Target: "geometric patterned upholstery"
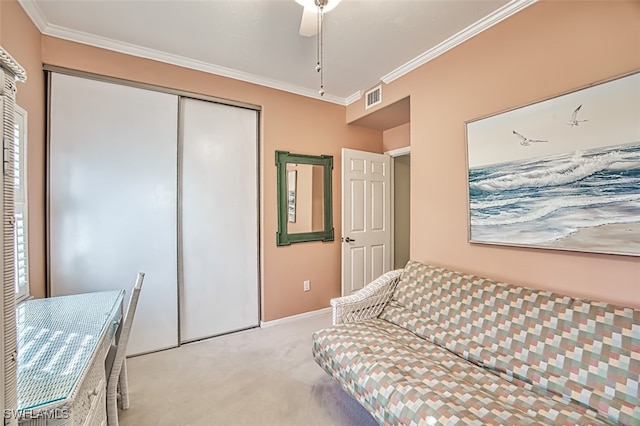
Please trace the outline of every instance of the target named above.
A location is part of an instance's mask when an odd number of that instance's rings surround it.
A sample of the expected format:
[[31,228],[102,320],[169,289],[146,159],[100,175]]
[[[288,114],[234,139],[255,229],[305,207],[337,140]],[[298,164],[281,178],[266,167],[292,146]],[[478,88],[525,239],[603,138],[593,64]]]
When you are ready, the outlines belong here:
[[497,282],[488,279],[409,261],[391,299],[377,319],[337,326],[313,333],[315,360],[383,424],[613,424],[640,425],[640,311]]
[[507,381],[488,370],[477,366],[452,353],[384,320],[375,319],[333,327],[315,332],[313,350],[316,361],[368,410],[380,424],[395,425],[553,425],[589,425],[608,424],[582,406],[558,397],[551,393],[537,392],[530,387]]

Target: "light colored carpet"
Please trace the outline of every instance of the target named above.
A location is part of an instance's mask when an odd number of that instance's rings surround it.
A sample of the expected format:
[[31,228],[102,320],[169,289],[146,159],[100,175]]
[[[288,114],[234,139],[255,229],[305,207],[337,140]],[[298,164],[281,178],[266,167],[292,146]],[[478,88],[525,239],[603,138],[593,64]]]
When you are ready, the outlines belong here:
[[323,314],[261,329],[255,329],[219,337],[156,353],[135,357],[128,359],[130,409],[119,412],[120,426],[164,425],[285,426],[315,425],[320,426],[372,426],[377,424],[371,416],[315,363],[311,354],[311,332],[330,325],[330,314]]

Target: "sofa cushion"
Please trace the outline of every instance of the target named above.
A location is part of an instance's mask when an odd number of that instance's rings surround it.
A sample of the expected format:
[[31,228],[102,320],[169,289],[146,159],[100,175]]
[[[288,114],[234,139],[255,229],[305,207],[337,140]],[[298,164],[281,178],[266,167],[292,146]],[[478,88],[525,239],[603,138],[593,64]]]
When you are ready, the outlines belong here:
[[408,330],[471,361],[506,377],[519,380],[541,389],[552,392],[598,411],[600,415],[614,422],[624,424],[639,424],[640,416],[638,378],[640,374],[640,311],[563,296],[557,294],[499,283],[491,280],[409,261],[390,301],[381,314],[381,318]]
[[516,424],[520,425],[535,424],[592,425],[605,423],[595,418],[595,413],[578,404],[565,400],[551,393],[536,390],[530,386],[519,386],[469,362],[445,349],[431,343],[402,328],[380,319],[336,326],[315,332],[313,336],[313,354],[317,362],[366,408],[371,412],[378,422],[391,425],[442,424],[493,425]]

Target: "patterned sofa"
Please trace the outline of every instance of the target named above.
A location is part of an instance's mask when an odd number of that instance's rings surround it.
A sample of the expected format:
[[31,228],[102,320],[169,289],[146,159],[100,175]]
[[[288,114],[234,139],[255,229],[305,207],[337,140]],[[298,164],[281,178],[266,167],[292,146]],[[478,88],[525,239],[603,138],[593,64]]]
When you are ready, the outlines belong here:
[[313,355],[316,361],[368,410],[380,424],[399,425],[590,425],[607,424],[640,425],[640,311],[497,282],[480,277],[409,261],[405,269],[389,272],[353,295],[332,300],[334,326],[313,333]]

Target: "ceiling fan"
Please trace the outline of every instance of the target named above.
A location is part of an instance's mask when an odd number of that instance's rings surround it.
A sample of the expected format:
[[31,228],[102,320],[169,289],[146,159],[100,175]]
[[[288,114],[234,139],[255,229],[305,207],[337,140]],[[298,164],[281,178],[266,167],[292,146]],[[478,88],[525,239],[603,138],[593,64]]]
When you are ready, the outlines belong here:
[[302,36],[310,37],[316,35],[318,32],[318,16],[319,8],[322,7],[322,14],[326,13],[334,9],[342,0],[294,0],[299,4],[304,7],[299,31]]

